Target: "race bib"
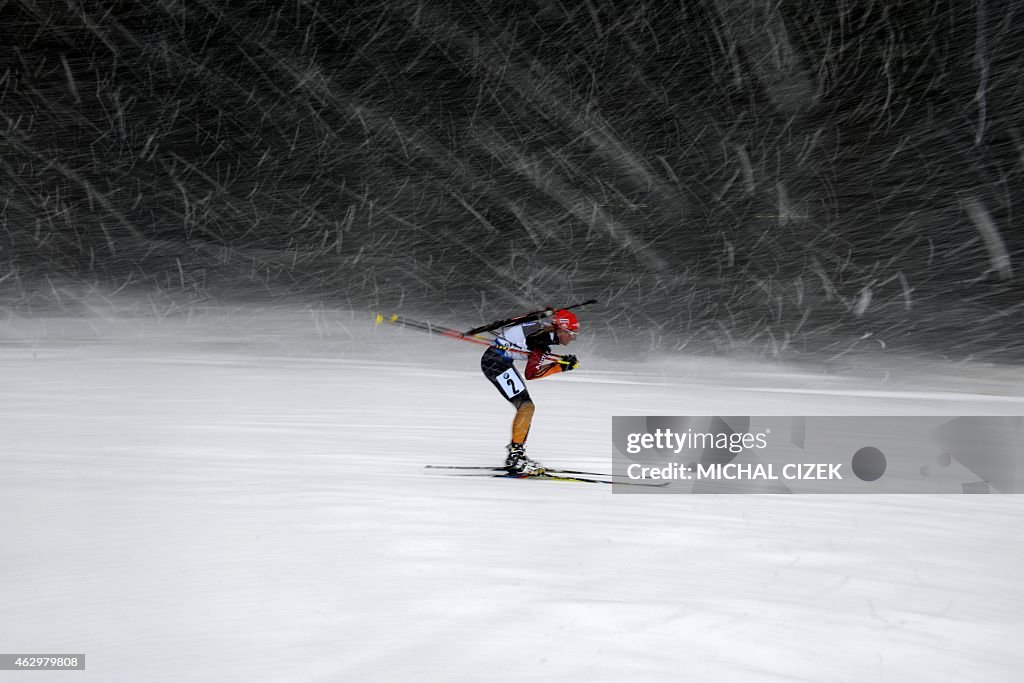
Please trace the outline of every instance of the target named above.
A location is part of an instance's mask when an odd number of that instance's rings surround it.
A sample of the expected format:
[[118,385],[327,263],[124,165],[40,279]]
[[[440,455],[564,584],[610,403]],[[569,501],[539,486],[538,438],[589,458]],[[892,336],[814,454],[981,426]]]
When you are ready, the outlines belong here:
[[508,398],[513,398],[525,390],[525,386],[522,379],[514,369],[509,369],[497,377],[496,380]]

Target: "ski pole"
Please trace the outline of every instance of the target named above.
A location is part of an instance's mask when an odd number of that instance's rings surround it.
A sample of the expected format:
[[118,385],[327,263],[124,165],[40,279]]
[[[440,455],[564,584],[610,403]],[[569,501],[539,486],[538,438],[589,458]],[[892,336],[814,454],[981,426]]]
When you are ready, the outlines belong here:
[[[379,325],[385,322],[423,331],[429,334],[436,334],[455,339],[492,347],[502,350],[529,356],[530,351],[507,345],[496,344],[494,340],[479,336],[467,334],[454,329],[436,325],[426,322],[409,319],[395,314],[388,316],[378,313],[374,322]],[[563,365],[568,364],[557,354],[547,353],[544,357]]]

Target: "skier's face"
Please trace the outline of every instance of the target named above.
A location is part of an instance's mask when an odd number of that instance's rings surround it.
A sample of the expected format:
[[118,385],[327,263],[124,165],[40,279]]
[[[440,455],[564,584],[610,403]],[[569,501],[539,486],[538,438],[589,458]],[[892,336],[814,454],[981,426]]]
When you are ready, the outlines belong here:
[[569,345],[574,341],[575,337],[575,333],[560,328],[556,328],[556,337],[560,345]]

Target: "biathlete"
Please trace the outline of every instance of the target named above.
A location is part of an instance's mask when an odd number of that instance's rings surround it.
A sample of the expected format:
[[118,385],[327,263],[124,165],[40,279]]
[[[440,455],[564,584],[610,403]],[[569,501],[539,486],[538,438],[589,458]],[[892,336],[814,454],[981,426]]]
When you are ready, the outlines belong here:
[[496,335],[494,342],[484,353],[481,359],[481,370],[485,376],[516,409],[512,424],[511,440],[507,447],[506,467],[512,474],[535,475],[544,473],[543,465],[525,456],[525,445],[534,414],[535,406],[513,361],[526,359],[525,380],[533,380],[576,369],[579,361],[572,355],[562,355],[560,362],[552,362],[546,357],[553,345],[567,346],[572,343],[580,328],[577,315],[565,309],[554,312],[549,320],[533,320],[501,329]]

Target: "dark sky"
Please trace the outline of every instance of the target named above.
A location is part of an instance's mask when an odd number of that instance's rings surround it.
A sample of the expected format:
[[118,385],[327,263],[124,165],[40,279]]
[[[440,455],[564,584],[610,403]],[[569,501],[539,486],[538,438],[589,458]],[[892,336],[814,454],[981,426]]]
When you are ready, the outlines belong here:
[[723,349],[738,342],[778,347],[790,338],[820,346],[870,333],[963,353],[1015,347],[1018,342],[985,336],[993,323],[1020,331],[1022,231],[1013,200],[1022,195],[1021,54],[1018,8],[1010,2],[647,2],[377,3],[350,9],[323,2],[23,2],[6,3],[0,89],[3,205],[0,262],[24,291],[42,278],[97,279],[223,297],[252,293],[318,298],[355,306],[400,303],[455,312],[470,297],[500,314],[554,299],[599,295],[623,327],[656,324]]

